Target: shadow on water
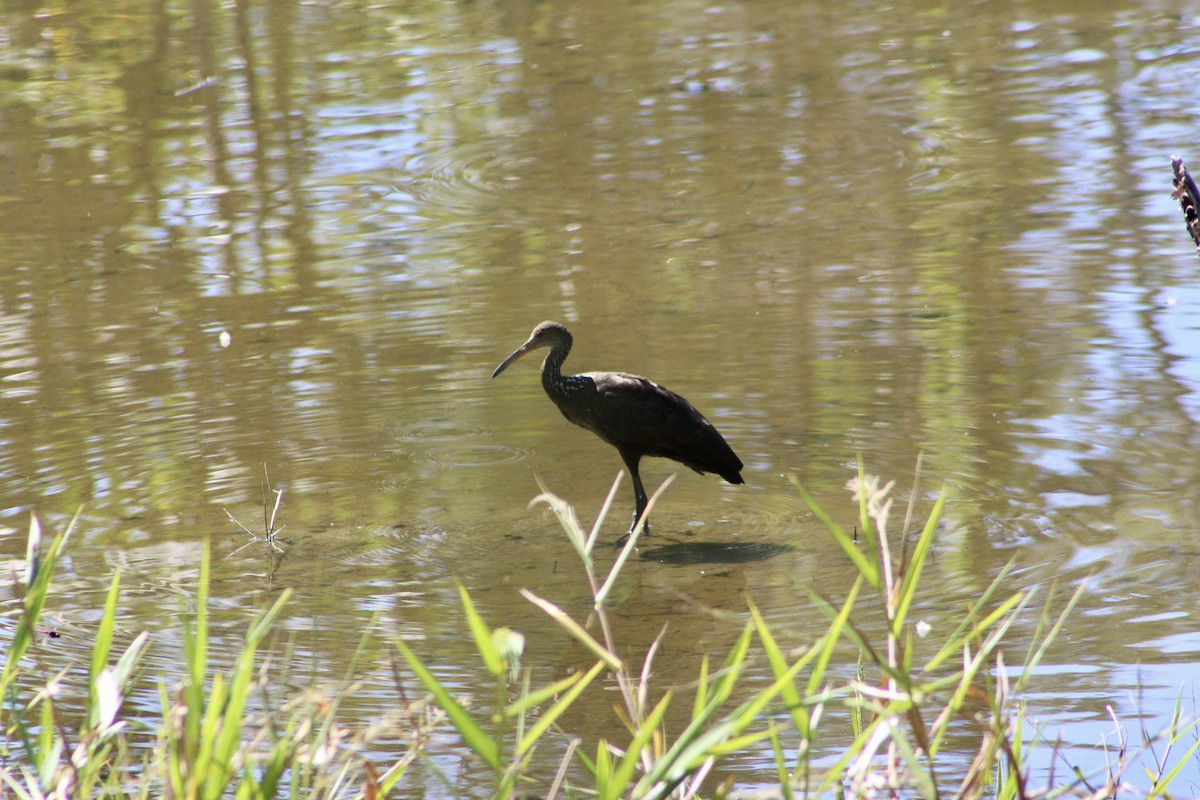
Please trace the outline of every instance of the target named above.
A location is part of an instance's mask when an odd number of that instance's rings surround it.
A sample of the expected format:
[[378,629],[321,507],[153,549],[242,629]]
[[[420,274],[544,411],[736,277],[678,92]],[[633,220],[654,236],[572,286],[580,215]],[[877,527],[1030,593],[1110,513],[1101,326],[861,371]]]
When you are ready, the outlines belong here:
[[794,550],[792,545],[759,542],[679,542],[651,548],[640,554],[640,560],[677,565],[704,564],[731,564],[764,561]]

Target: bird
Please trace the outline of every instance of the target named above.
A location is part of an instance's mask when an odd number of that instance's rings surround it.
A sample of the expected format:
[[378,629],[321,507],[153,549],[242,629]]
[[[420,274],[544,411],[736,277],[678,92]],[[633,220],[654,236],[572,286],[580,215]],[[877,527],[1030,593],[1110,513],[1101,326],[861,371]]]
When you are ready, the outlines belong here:
[[[501,362],[492,373],[493,380],[519,358],[537,349],[549,348],[540,370],[543,389],[568,421],[591,432],[617,449],[632,478],[635,500],[635,510],[629,532],[622,541],[634,532],[646,509],[648,499],[639,474],[639,463],[642,457],[663,457],[674,460],[700,473],[715,473],[731,484],[743,484],[743,463],[715,427],[686,399],[641,376],[617,372],[592,372],[565,376],[560,369],[572,349],[573,338],[567,328],[557,322],[545,321],[534,328],[527,341]],[[643,521],[643,533],[650,534],[649,526]]]

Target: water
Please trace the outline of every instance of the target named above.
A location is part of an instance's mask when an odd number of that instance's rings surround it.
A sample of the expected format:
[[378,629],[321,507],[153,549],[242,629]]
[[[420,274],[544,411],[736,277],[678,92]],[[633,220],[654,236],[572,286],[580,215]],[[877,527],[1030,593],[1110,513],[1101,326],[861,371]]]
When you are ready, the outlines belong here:
[[[740,631],[749,593],[789,646],[809,641],[824,624],[802,589],[843,597],[851,574],[786,478],[795,475],[846,525],[855,513],[843,486],[858,456],[906,497],[922,453],[921,511],[944,483],[952,493],[921,618],[945,626],[1013,559],[1009,590],[1087,585],[1080,607],[1034,683],[1030,715],[1049,739],[1061,734],[1078,763],[1098,765],[1110,704],[1129,731],[1161,728],[1200,655],[1195,623],[1200,321],[1196,258],[1170,194],[1170,153],[1200,165],[1192,109],[1200,107],[1195,9],[1149,1],[1125,10],[1066,0],[1034,7],[796,3],[434,4],[73,4],[69,10],[7,9],[0,48],[5,184],[0,203],[0,558],[19,559],[31,509],[54,529],[85,507],[52,614],[62,634],[51,660],[83,651],[114,567],[123,569],[125,631],[156,630],[151,666],[169,677],[180,665],[165,613],[185,601],[196,577],[199,542],[212,541],[222,652],[235,650],[238,630],[285,585],[296,590],[284,624],[313,678],[338,681],[363,628],[377,627],[356,712],[366,721],[395,696],[385,640],[401,635],[464,689],[479,683],[451,578],[463,580],[489,621],[525,630],[534,674],[545,681],[587,660],[516,593],[526,587],[577,612],[587,605],[569,546],[534,498],[539,476],[590,521],[621,464],[615,451],[565,422],[543,395],[530,359],[492,381],[489,373],[544,318],[568,323],[577,339],[567,370],[617,369],[647,375],[689,398],[721,429],[747,466],[739,488],[654,460],[643,465],[648,488],[680,472],[654,516],[660,545],[692,553],[729,544],[770,559],[635,564],[614,601],[630,648],[643,647],[669,623],[658,671],[664,686],[694,677],[699,654],[721,657]],[[285,491],[279,517],[286,556],[277,564],[228,518],[261,531],[266,482]],[[564,725],[585,734],[610,732],[605,695]],[[763,763],[751,757],[728,765],[745,787],[772,781]],[[605,536],[620,535],[633,499],[624,486]]]

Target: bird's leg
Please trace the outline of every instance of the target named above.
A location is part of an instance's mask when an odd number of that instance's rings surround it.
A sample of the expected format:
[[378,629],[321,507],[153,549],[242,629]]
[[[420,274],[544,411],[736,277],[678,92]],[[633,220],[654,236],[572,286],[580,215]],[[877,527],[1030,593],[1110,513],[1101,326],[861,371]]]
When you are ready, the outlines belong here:
[[[621,454],[631,475],[635,496],[635,509],[631,525],[626,538],[633,533],[638,521],[643,515],[648,504],[648,498],[640,478],[638,464],[640,457],[636,455]],[[650,527],[647,519],[643,526],[643,535],[651,535]]]

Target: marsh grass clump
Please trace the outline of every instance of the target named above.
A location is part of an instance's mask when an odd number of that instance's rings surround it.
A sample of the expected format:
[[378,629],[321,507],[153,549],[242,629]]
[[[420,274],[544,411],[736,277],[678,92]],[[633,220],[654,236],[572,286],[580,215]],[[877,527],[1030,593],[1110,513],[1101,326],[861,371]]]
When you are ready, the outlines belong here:
[[[919,530],[912,526],[915,502],[910,500],[901,532],[892,530],[893,485],[860,470],[849,486],[857,506],[855,534],[848,534],[796,483],[797,489],[840,548],[857,576],[843,597],[806,596],[828,619],[822,635],[798,647],[780,641],[750,598],[742,631],[721,659],[701,658],[687,685],[659,686],[653,668],[662,640],[625,643],[607,605],[636,547],[640,524],[616,556],[596,543],[621,479],[617,478],[592,528],[584,529],[571,505],[544,489],[534,501],[553,511],[575,551],[592,600],[587,619],[575,619],[552,600],[522,589],[522,595],[591,654],[590,663],[575,673],[542,685],[523,663],[525,640],[518,632],[486,623],[462,583],[457,588],[474,647],[495,691],[490,698],[464,698],[451,692],[407,642],[395,640],[396,701],[380,719],[356,731],[337,718],[367,647],[364,635],[338,692],[298,689],[286,678],[288,658],[260,656],[290,596],[286,590],[249,625],[232,668],[217,671],[209,660],[209,550],[203,551],[195,598],[178,615],[183,647],[182,679],[172,685],[139,669],[149,638],[141,633],[120,654],[113,651],[121,574],[114,574],[92,648],[82,703],[64,703],[67,674],[37,675],[26,658],[51,592],[51,577],[78,519],[47,544],[36,518],[31,521],[24,573],[6,615],[14,630],[0,677],[0,797],[377,798],[434,792],[477,795],[482,783],[492,797],[680,798],[741,796],[730,780],[713,779],[722,758],[748,750],[774,762],[775,788],[754,798],[1013,798],[1168,796],[1172,783],[1200,748],[1196,722],[1177,709],[1166,732],[1145,735],[1141,747],[1153,753],[1150,789],[1136,790],[1125,780],[1135,749],[1121,736],[1106,767],[1090,775],[1071,769],[1034,787],[1028,764],[1054,756],[1056,744],[1031,737],[1022,698],[1048,648],[1065,626],[1084,588],[1061,600],[1051,586],[1039,610],[1032,605],[1036,591],[1006,591],[1011,569],[1002,570],[941,640],[913,618],[946,499],[943,491]],[[564,714],[599,678],[615,689],[615,713],[625,732],[618,740],[586,741],[559,728]],[[474,777],[469,790],[443,774],[430,740],[447,722],[461,737],[460,765]],[[156,725],[123,717],[125,697],[145,682],[157,683],[162,718]],[[1035,614],[1034,634],[1011,664],[1013,625]],[[383,762],[365,757],[373,741],[407,742]],[[437,787],[405,785],[410,766],[420,759]],[[751,667],[770,670],[770,683],[743,681]],[[405,687],[415,677],[428,695],[410,703]],[[617,654],[632,645],[647,653],[636,665]],[[681,705],[686,722],[666,725],[667,710]],[[669,482],[648,500],[651,508]]]
[[[797,490],[851,563],[857,576],[844,598],[830,599],[809,591],[807,598],[827,616],[827,629],[811,643],[787,650],[749,598],[745,629],[719,665],[702,658],[688,687],[654,686],[653,665],[663,634],[650,644],[642,664],[629,664],[618,656],[618,635],[606,608],[609,595],[636,547],[638,528],[604,573],[595,560],[600,531],[618,486],[615,482],[591,530],[584,529],[571,505],[544,489],[534,502],[550,507],[575,550],[594,602],[587,621],[575,620],[550,600],[523,589],[521,593],[596,657],[590,669],[569,679],[578,687],[606,672],[618,691],[617,713],[628,734],[619,743],[602,739],[590,747],[569,735],[552,781],[530,776],[523,756],[546,728],[527,734],[517,721],[527,704],[509,703],[493,720],[514,720],[511,730],[498,725],[485,745],[483,729],[462,710],[448,715],[477,754],[485,754],[497,777],[493,797],[506,797],[517,786],[546,797],[677,798],[738,796],[728,781],[710,786],[706,782],[721,759],[739,751],[768,747],[776,768],[777,791],[751,797],[970,798],[1114,797],[1132,790],[1122,781],[1132,755],[1123,740],[1105,768],[1092,775],[1070,770],[1049,786],[1032,787],[1028,763],[1035,752],[1054,751],[1056,745],[1030,736],[1021,695],[1084,592],[1082,584],[1063,602],[1051,586],[1039,611],[1032,606],[1037,591],[1005,591],[1013,565],[1002,570],[939,643],[929,634],[922,648],[933,653],[918,661],[912,641],[929,626],[911,619],[947,498],[942,491],[921,528],[912,532],[916,492],[910,497],[901,533],[892,532],[893,485],[868,474],[861,467],[848,486],[857,505],[856,535],[847,534],[795,480]],[[1145,739],[1147,746],[1188,747],[1178,759],[1159,756],[1149,796],[1165,794],[1174,778],[1198,750],[1197,721],[1177,712],[1168,731]],[[1004,647],[1017,620],[1036,613],[1035,631],[1018,665],[1007,663]],[[744,690],[739,683],[751,665],[766,662],[774,679],[766,689]],[[850,680],[833,678],[834,659],[848,644],[858,656]],[[663,722],[668,706],[686,702],[691,710],[683,730],[673,734]],[[488,629],[459,587],[481,654],[485,654]],[[504,683],[504,671],[493,666],[498,698],[510,689],[532,698],[528,673],[520,687]],[[836,716],[849,721],[851,743],[845,746],[845,729],[835,730],[837,745],[827,744],[821,734]],[[431,693],[441,691],[417,657],[405,647],[404,654]],[[566,779],[573,758],[583,765],[587,780],[573,785]],[[496,757],[505,738],[521,742],[508,761]],[[871,634],[858,618],[883,619],[882,633]]]
[[[113,576],[92,647],[85,687],[72,693],[84,697],[82,715],[71,693],[67,671],[51,676],[33,674],[24,659],[35,639],[51,588],[52,575],[77,524],[78,516],[47,546],[36,517],[30,523],[24,578],[17,584],[19,596],[5,614],[16,623],[0,677],[2,740],[0,744],[0,797],[34,798],[165,797],[185,799],[307,797],[377,798],[395,787],[422,745],[419,739],[386,770],[368,765],[358,754],[374,733],[351,734],[336,722],[343,694],[324,696],[312,689],[275,697],[287,681],[272,682],[269,666],[257,656],[291,594],[287,590],[248,627],[233,667],[224,672],[214,670],[209,660],[210,633],[208,619],[209,551],[204,547],[194,603],[178,615],[184,647],[184,678],[172,687],[157,678],[162,720],[151,734],[145,721],[132,722],[122,716],[125,699],[139,683],[157,681],[138,670],[150,638],[143,632],[112,661],[121,576],[119,571]],[[429,725],[441,721],[441,713],[422,716]],[[355,670],[363,648],[360,644],[349,670]]]

